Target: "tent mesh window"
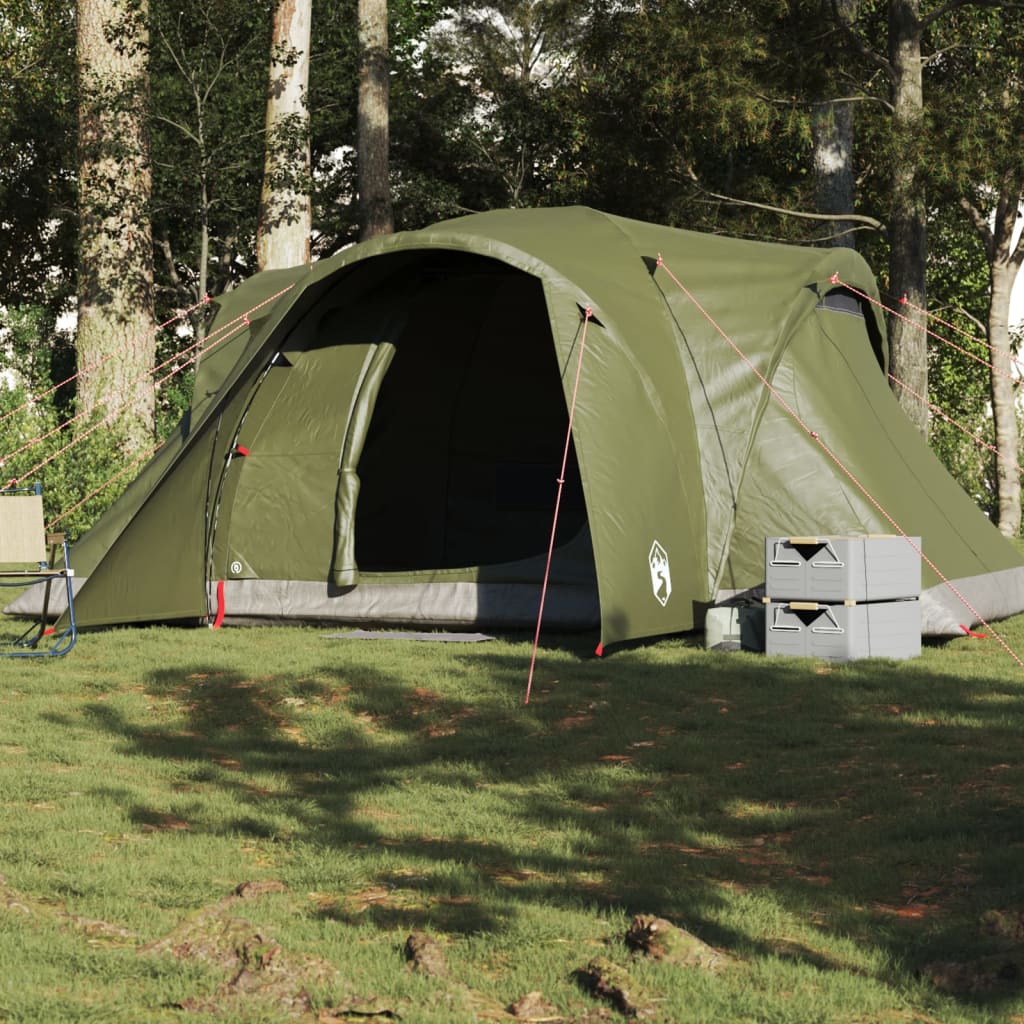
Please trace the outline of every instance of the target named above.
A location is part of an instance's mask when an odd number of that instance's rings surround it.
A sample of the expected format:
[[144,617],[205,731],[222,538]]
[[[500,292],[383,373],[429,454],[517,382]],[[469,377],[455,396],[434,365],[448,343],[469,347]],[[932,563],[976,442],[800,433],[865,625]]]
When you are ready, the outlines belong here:
[[841,286],[828,290],[817,306],[817,310],[849,315],[859,318],[866,329],[877,361],[882,370],[886,370],[885,340],[880,333],[875,319],[866,308],[865,300],[847,288]]

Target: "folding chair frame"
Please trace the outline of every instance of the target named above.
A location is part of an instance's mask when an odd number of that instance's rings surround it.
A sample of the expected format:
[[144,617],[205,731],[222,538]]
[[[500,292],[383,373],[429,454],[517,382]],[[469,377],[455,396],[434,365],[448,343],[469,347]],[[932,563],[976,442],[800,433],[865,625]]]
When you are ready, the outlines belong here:
[[[15,650],[0,651],[0,657],[59,657],[69,652],[77,641],[77,626],[74,607],[73,570],[70,565],[69,549],[65,533],[46,533],[45,540],[47,559],[39,562],[38,569],[0,570],[0,586],[18,586],[44,584],[45,589],[43,603],[38,624],[34,624],[12,643]],[[64,580],[67,602],[67,625],[59,634],[47,624],[51,588],[55,580]],[[15,488],[0,490],[0,503],[4,496],[21,494],[41,496],[41,486],[37,483],[32,488]],[[48,646],[39,647],[43,638],[53,638]],[[58,551],[63,559],[63,566],[56,566]],[[0,504],[0,515],[4,507]]]

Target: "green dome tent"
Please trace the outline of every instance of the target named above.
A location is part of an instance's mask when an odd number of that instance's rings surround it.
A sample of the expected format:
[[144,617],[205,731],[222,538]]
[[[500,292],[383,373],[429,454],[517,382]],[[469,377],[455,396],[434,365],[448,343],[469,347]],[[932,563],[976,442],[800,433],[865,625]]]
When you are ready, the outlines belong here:
[[[178,431],[74,551],[79,623],[297,620],[522,627],[535,621],[577,365],[581,373],[544,626],[599,627],[603,645],[700,626],[707,604],[763,584],[765,535],[892,533],[866,491],[908,535],[921,535],[925,554],[986,619],[1024,611],[1024,562],[947,474],[899,410],[886,385],[884,325],[876,308],[851,289],[877,297],[873,275],[856,253],[742,241],[650,225],[578,207],[482,213],[357,245],[309,267],[257,275],[223,298],[209,338],[215,344],[198,369],[193,405]],[[977,620],[927,566],[922,610],[925,633],[948,634]],[[861,492],[777,400],[784,399],[858,479]],[[726,339],[771,383],[774,396]]]

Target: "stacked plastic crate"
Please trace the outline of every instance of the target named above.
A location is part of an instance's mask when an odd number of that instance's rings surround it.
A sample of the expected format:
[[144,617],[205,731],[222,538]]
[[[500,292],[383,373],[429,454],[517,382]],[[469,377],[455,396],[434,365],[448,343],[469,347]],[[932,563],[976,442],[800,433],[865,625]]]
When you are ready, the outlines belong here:
[[873,536],[766,537],[765,648],[768,655],[810,656],[839,662],[866,657],[910,658],[920,655],[921,641],[920,593],[921,589],[920,538],[896,535]]

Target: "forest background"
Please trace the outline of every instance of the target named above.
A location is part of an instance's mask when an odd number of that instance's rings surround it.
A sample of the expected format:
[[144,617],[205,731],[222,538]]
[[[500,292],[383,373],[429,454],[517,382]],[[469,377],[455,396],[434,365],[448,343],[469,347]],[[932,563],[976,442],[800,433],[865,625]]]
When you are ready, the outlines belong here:
[[[1021,532],[1017,352],[1021,338],[1009,325],[1011,291],[1024,254],[1019,237],[1024,184],[1024,3],[927,0],[508,0],[447,4],[431,0],[274,0],[5,0],[0,16],[0,462],[9,481],[44,476],[49,504],[75,536],[108,506],[185,410],[213,299],[267,264],[259,245],[275,192],[292,204],[312,260],[378,231],[416,229],[444,218],[493,208],[582,204],[629,217],[745,238],[858,248],[877,273],[890,314],[892,389],[955,477],[1008,536]],[[268,102],[301,69],[300,107],[275,125]],[[367,131],[367,88],[375,82],[384,106],[384,133]],[[306,18],[308,43],[283,43],[277,31],[284,15]],[[117,331],[130,342],[102,350]]]

